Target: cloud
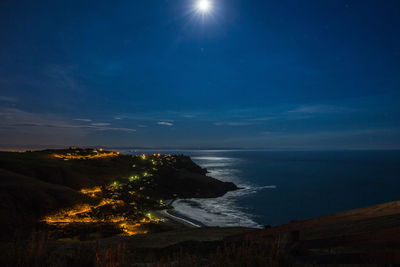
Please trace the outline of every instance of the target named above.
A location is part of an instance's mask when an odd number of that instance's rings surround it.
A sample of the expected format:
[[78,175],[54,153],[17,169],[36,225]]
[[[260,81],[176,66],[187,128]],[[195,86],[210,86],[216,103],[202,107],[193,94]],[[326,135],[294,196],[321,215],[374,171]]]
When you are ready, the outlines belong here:
[[187,118],[194,118],[195,116],[196,115],[185,114],[183,115],[182,116],[182,117]]
[[[111,131],[136,132],[136,129],[120,127],[107,127],[111,124],[107,123],[93,123],[90,125],[74,124],[68,123],[67,119],[54,115],[34,113],[26,112],[18,109],[6,108],[2,108],[0,111],[0,129],[8,129],[11,127],[16,130],[31,133],[45,134],[49,134],[48,130],[43,130],[44,128],[67,129],[75,131],[79,130],[82,134],[86,130]],[[85,118],[83,121],[87,121]]]
[[90,126],[86,128],[99,130],[102,131],[119,131],[128,132],[133,133],[131,132],[136,132],[136,129],[128,128],[105,127]]
[[335,113],[339,113],[346,112],[350,111],[350,109],[343,107],[339,106],[321,105],[303,105],[294,109],[287,111],[287,113],[298,114],[318,114]]
[[0,96],[0,102],[11,102],[13,103],[18,102],[18,99],[14,97],[2,96]]
[[111,124],[109,123],[93,123],[90,125],[95,126],[108,126]]
[[90,122],[93,120],[89,119],[75,118],[77,119],[72,119],[76,121],[86,122]]
[[267,121],[279,119],[281,117],[275,116],[269,116],[271,117],[266,117],[254,118],[248,119],[251,121]]
[[165,111],[166,112],[139,113],[141,112],[139,112],[135,114],[118,114],[114,116],[114,119],[119,120],[127,120],[146,121],[163,121],[172,122],[175,120],[167,119],[165,118],[168,117],[178,117],[177,113]]
[[214,125],[219,126],[243,126],[256,125],[260,123],[250,122],[215,122]]
[[173,123],[164,121],[157,122],[158,125],[170,126],[170,127],[174,125]]
[[18,124],[13,124],[10,126],[19,127],[32,127],[53,128],[60,128],[81,129],[92,129],[102,131],[119,131],[132,132],[136,132],[136,129],[129,128],[113,127],[105,127],[101,125],[79,125],[61,124],[31,123],[16,123]]

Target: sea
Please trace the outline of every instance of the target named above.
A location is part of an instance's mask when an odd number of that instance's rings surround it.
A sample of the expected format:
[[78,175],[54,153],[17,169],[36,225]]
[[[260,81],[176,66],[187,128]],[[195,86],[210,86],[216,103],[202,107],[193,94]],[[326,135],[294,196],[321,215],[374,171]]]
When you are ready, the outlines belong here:
[[293,220],[299,220],[321,216],[391,201],[400,200],[400,151],[278,151],[256,150],[129,150],[130,154],[154,152],[189,155],[195,163],[209,171],[208,175],[219,180],[232,182],[243,189],[228,193],[222,197],[210,199],[179,199],[172,203],[175,210],[186,217],[208,226],[230,226],[263,227],[267,225],[273,226],[288,223]]

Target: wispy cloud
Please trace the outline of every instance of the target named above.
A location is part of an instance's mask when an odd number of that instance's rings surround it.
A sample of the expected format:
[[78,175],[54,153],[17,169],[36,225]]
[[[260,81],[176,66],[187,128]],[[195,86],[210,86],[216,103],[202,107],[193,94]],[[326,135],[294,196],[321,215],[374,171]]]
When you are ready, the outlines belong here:
[[[81,129],[92,129],[102,131],[119,131],[132,132],[136,132],[136,129],[127,128],[115,127],[107,127],[92,125],[81,125],[59,124],[38,123],[15,123],[17,124],[12,124],[8,126],[21,127],[31,127],[52,128],[60,128]],[[2,127],[1,125],[0,128]]]
[[131,133],[136,132],[136,129],[130,128],[112,127],[105,127],[93,126],[89,126],[86,128],[93,129],[94,129],[102,131],[116,131],[129,132]]
[[250,122],[242,122],[236,121],[238,122],[215,122],[214,125],[219,126],[246,126],[259,124],[260,123]]
[[77,118],[72,120],[78,121],[85,122],[90,122],[93,120],[89,119]]
[[[39,130],[42,128],[50,128],[84,130],[112,131],[136,132],[136,129],[121,127],[109,127],[110,123],[93,123],[89,125],[81,124],[76,124],[68,123],[68,120],[61,117],[53,116],[55,115],[32,113],[23,111],[18,109],[6,108],[2,108],[0,111],[0,128],[4,128],[3,129],[12,127],[17,130],[24,130],[27,128]],[[91,120],[84,119],[79,121],[87,122]]]
[[175,120],[175,117],[178,117],[177,113],[175,113],[164,111],[166,112],[162,112],[156,113],[158,112],[150,113],[141,113],[139,112],[135,114],[119,114],[114,116],[115,121],[116,120],[125,120],[144,121],[162,121],[173,122],[174,120],[168,118],[173,117]]
[[160,121],[156,123],[159,125],[167,126],[171,126],[170,127],[174,125],[173,123],[164,121]]
[[128,120],[148,122],[160,122],[158,121],[165,122],[171,122],[190,119],[194,119],[193,118],[201,120],[210,116],[210,111],[204,111],[201,112],[197,111],[192,111],[188,110],[184,111],[162,110],[164,111],[144,112],[140,112],[128,114],[115,114],[113,118],[116,120]]
[[183,114],[182,117],[185,118],[194,118],[195,116],[196,115],[187,114]]
[[2,96],[0,96],[0,102],[11,102],[13,103],[18,102],[18,99],[14,97]]
[[303,105],[298,107],[291,110],[287,111],[287,113],[298,114],[318,114],[335,113],[339,113],[346,112],[350,111],[350,109],[343,107],[339,106],[323,105]]
[[222,126],[241,127],[255,125],[269,125],[287,121],[302,120],[312,119],[318,116],[322,116],[350,112],[351,109],[341,106],[318,104],[313,105],[301,105],[291,106],[285,105],[265,107],[254,107],[224,110],[203,110],[165,111],[161,112],[157,111],[151,112],[139,112],[132,114],[116,114],[113,118],[117,120],[131,120],[137,125],[149,125],[149,127],[154,124],[168,126],[176,126],[176,121],[183,122],[179,125],[190,122],[191,123],[196,122],[218,126]]
[[267,117],[251,118],[247,120],[252,121],[269,121],[281,118],[277,116],[267,116]]
[[92,126],[108,126],[111,124],[109,123],[91,123]]

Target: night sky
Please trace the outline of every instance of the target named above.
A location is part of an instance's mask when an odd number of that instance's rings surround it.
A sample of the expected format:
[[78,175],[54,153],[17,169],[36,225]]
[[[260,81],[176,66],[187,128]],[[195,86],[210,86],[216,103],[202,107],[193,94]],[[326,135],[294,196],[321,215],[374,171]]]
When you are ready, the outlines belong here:
[[261,148],[284,149],[400,149],[400,1],[301,0],[214,0],[209,14],[201,14],[195,9],[197,0],[62,1],[0,0],[0,147],[30,146],[83,145],[188,148]]

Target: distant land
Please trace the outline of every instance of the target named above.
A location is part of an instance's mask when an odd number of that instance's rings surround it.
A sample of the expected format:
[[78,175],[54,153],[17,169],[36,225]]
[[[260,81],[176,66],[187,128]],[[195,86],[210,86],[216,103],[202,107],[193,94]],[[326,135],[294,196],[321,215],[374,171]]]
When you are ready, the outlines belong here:
[[[100,146],[88,145],[79,147],[83,148],[102,147],[108,150],[119,150],[124,151],[128,150],[137,151],[144,151],[148,150],[155,151],[168,151],[211,150],[217,151],[220,150],[227,150],[250,151],[396,151],[400,150],[400,147],[386,148],[365,148],[361,147],[357,148],[347,148],[343,147],[335,148],[323,148],[301,147],[229,147],[187,147],[165,146],[161,147],[143,146]],[[36,151],[40,150],[53,149],[57,150],[62,149],[69,146],[65,145],[16,145],[0,144],[0,151],[21,151],[32,150]]]

